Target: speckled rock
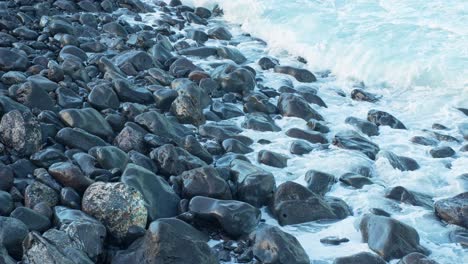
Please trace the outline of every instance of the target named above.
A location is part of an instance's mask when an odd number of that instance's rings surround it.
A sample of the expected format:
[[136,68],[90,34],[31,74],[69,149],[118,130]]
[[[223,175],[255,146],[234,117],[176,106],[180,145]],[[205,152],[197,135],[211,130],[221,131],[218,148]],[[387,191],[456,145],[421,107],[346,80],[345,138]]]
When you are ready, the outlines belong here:
[[28,112],[21,113],[20,111],[16,110],[9,112],[2,117],[0,124],[0,136],[1,140],[6,146],[11,148],[19,154],[25,156],[27,156],[35,152],[40,149],[42,141],[42,136],[40,124],[32,114]]

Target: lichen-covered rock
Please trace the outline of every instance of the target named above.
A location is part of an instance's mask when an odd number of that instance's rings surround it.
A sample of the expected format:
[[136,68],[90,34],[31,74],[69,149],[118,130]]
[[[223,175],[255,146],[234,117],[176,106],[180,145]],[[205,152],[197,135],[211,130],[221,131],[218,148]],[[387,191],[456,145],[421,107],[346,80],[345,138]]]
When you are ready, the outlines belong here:
[[42,136],[40,124],[34,116],[29,112],[21,113],[18,109],[5,114],[2,118],[0,124],[0,136],[1,140],[6,146],[11,148],[22,156],[27,156],[35,152],[40,149],[42,141]]
[[86,213],[96,218],[104,224],[112,236],[118,239],[125,239],[130,228],[134,226],[145,228],[147,219],[147,210],[142,195],[137,191],[121,182],[115,183],[109,183],[97,182],[88,187],[83,196],[82,203],[82,210]]

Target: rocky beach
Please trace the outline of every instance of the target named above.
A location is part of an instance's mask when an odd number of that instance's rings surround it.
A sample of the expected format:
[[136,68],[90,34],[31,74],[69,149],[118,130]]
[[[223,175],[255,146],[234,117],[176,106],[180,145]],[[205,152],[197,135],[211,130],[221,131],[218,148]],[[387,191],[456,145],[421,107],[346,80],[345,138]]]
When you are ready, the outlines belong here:
[[[433,109],[409,105],[403,99],[405,92],[394,93],[354,78],[342,83],[331,69],[312,69],[307,56],[272,49],[270,44],[231,19],[232,15],[220,5],[193,6],[193,2],[145,0],[8,0],[0,2],[0,263],[49,264],[116,264],[139,263],[156,264],[213,263],[290,264],[447,264],[468,262],[468,97],[466,87],[456,91],[458,102]],[[424,89],[419,88],[407,98],[426,100],[428,105],[435,102]]]

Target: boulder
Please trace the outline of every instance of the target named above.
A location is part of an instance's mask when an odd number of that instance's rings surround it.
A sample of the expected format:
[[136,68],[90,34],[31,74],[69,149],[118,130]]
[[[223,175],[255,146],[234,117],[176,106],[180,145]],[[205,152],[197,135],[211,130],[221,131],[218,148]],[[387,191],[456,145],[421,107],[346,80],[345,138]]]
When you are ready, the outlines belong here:
[[398,129],[406,129],[405,125],[395,117],[392,115],[386,112],[373,109],[368,112],[367,117],[368,121],[372,122],[378,126],[390,126],[391,128]]
[[197,168],[183,172],[180,176],[182,181],[182,194],[183,198],[189,199],[196,196],[202,196],[225,200],[231,200],[232,196],[230,188],[226,181],[222,178],[218,170],[211,166],[202,166],[204,167]]
[[28,156],[40,149],[42,142],[42,136],[40,124],[34,116],[29,112],[22,113],[18,110],[14,110],[3,115],[0,124],[0,138],[3,144],[12,149],[21,156]]
[[434,205],[436,214],[442,219],[447,222],[453,224],[464,227],[464,228],[468,228],[468,192],[464,192],[453,197],[444,199],[437,201]]
[[345,149],[354,150],[361,152],[370,158],[370,159],[375,160],[376,156],[380,149],[378,145],[365,138],[361,136],[357,133],[353,131],[341,131],[343,132],[338,132],[335,136],[333,140],[333,145],[337,146],[337,147]]
[[308,104],[308,102],[301,96],[290,93],[282,93],[278,101],[278,106],[279,111],[283,116],[296,117],[301,118],[307,121],[311,119],[315,119],[320,121],[324,120],[322,116]]

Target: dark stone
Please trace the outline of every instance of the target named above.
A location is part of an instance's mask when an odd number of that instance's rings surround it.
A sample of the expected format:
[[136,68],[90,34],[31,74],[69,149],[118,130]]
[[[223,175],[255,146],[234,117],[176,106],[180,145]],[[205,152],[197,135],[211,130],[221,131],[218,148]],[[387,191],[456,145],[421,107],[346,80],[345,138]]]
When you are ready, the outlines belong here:
[[238,64],[241,64],[247,61],[247,58],[237,49],[233,47],[230,47],[222,46],[217,48],[217,55],[222,58],[231,60]]
[[194,11],[195,14],[201,18],[207,19],[211,17],[211,11],[209,9],[202,7],[196,7]]
[[407,129],[404,124],[392,115],[386,112],[372,109],[368,112],[367,117],[368,121],[372,122],[378,126],[390,126],[391,128],[398,129]]
[[11,196],[8,192],[2,191],[0,189],[0,216],[8,216],[14,209],[14,204],[13,200]]
[[408,254],[413,252],[428,253],[426,249],[419,244],[420,237],[414,228],[399,221],[389,217],[367,214],[363,216],[360,225],[360,229],[363,241],[363,242],[367,243],[370,248],[386,260],[389,260],[397,258],[401,258]]
[[211,111],[212,111],[218,115],[221,119],[228,119],[236,117],[243,116],[244,114],[235,104],[229,103],[224,103],[217,101],[215,101],[211,106]]
[[0,248],[5,248],[8,252],[9,255],[16,259],[21,259],[23,251],[22,248],[22,243],[24,239],[28,233],[28,227],[21,221],[15,218],[11,217],[6,217],[0,216]]
[[198,126],[204,124],[206,120],[203,114],[202,107],[198,100],[193,100],[193,98],[187,95],[180,95],[172,102],[170,110],[172,114],[174,114],[181,123],[185,123],[192,124]]
[[15,91],[15,97],[17,101],[32,109],[37,108],[41,110],[54,110],[54,104],[52,100],[44,89],[38,85],[32,82],[28,81],[21,85],[20,88]]
[[14,180],[14,176],[13,172],[11,168],[6,166],[0,165],[0,190],[3,191],[10,191],[10,190],[13,186]]
[[24,203],[26,207],[32,208],[36,205],[44,201],[49,207],[53,207],[57,205],[59,201],[59,197],[56,191],[50,187],[38,181],[34,181],[34,182],[28,185],[25,190],[24,196],[25,200]]
[[375,94],[368,92],[365,91],[361,89],[355,89],[351,91],[351,97],[353,100],[360,101],[365,101],[374,103],[375,102],[379,101],[382,96],[379,96]]
[[27,226],[30,231],[44,232],[45,231],[49,228],[51,224],[50,220],[46,217],[36,212],[29,208],[25,207],[18,207],[11,213],[11,217],[15,218],[21,221]]
[[399,201],[409,204],[417,206],[422,206],[431,209],[433,208],[433,202],[431,197],[427,195],[420,193],[412,191],[410,191],[401,186],[397,186],[397,187],[390,188],[386,193],[385,197],[388,198]]
[[305,176],[305,180],[307,183],[307,188],[313,192],[314,193],[322,196],[326,194],[337,181],[333,175],[319,171],[315,170],[310,170],[306,172]]
[[177,52],[181,55],[189,56],[193,56],[205,58],[217,55],[217,49],[214,47],[209,47],[204,46],[200,47],[192,47],[180,50]]
[[80,128],[92,134],[102,137],[108,137],[113,135],[112,129],[108,123],[101,114],[92,108],[86,108],[82,109],[69,109],[63,110],[59,112],[60,119],[67,125],[74,128]]
[[379,129],[377,125],[373,123],[363,119],[361,119],[354,117],[348,117],[345,119],[345,123],[351,125],[356,128],[361,132],[369,136],[375,136],[379,135]]
[[306,142],[302,140],[294,140],[291,144],[290,146],[290,150],[291,154],[301,155],[310,153],[314,148],[313,146]]
[[444,158],[451,157],[455,155],[455,151],[450,147],[448,146],[443,146],[439,147],[436,147],[432,149],[429,151],[432,157],[435,158]]
[[189,206],[189,211],[194,214],[196,220],[203,222],[206,221],[212,221],[217,222],[224,231],[229,235],[235,238],[248,234],[254,230],[259,222],[260,218],[260,210],[246,203],[232,200],[218,200],[211,198],[198,196],[191,199]]
[[349,242],[349,238],[341,238],[334,236],[329,236],[327,237],[321,238],[320,241],[322,244],[331,245],[341,245],[339,244]]
[[238,174],[238,181],[237,196],[240,201],[246,202],[256,207],[260,207],[269,204],[272,199],[276,189],[276,184],[274,176],[270,172],[264,171],[259,168],[256,168],[253,170],[248,169],[244,171],[240,167],[242,164],[249,167],[254,165],[244,161],[240,160],[236,160],[231,163],[232,169],[234,171]]
[[362,188],[366,185],[370,185],[374,182],[367,177],[356,173],[346,173],[340,177],[339,180],[341,182],[345,184],[353,187],[357,189],[361,189]]
[[211,38],[221,40],[231,40],[232,36],[232,35],[226,27],[221,26],[217,26],[208,30],[208,36]]
[[107,144],[105,141],[98,137],[88,133],[82,129],[76,128],[64,128],[57,132],[56,139],[59,142],[71,148],[77,148],[86,151],[86,152],[93,147],[98,146],[106,146]]
[[218,83],[221,89],[221,95],[228,92],[238,93],[243,94],[247,94],[254,89],[255,85],[255,81],[254,77],[252,73],[246,69],[235,66],[231,64],[224,64],[214,69],[211,74],[213,79]]
[[259,112],[256,112],[252,113],[246,114],[244,120],[241,126],[244,128],[251,129],[259,131],[275,131],[273,132],[281,131],[281,128],[277,126],[272,118],[267,114]]
[[93,148],[89,150],[89,154],[91,154],[97,161],[102,168],[109,170],[116,168],[121,169],[119,170],[124,170],[128,162],[128,156],[125,152],[118,148],[114,146],[99,146]]
[[228,138],[223,141],[222,144],[223,147],[226,152],[231,152],[241,154],[246,154],[252,152],[254,150],[239,140],[232,138]]
[[258,152],[257,158],[258,162],[266,165],[279,168],[283,168],[287,167],[287,163],[288,157],[279,153],[277,153],[270,151],[266,150],[262,150]]
[[60,204],[67,207],[74,209],[80,209],[81,207],[81,198],[79,194],[72,188],[68,187],[65,187],[61,189],[60,196]]
[[177,216],[177,209],[180,199],[178,196],[166,181],[161,177],[156,175],[152,172],[140,166],[132,164],[128,164],[127,167],[122,175],[121,180],[125,184],[134,188],[140,192],[145,202],[149,218],[153,221],[160,218]]
[[28,61],[27,57],[21,54],[11,50],[4,48],[0,48],[0,71],[10,71],[12,70],[25,71],[27,66],[28,66]]
[[197,168],[183,172],[180,176],[182,183],[182,194],[183,198],[189,199],[196,196],[202,196],[225,200],[231,200],[232,196],[230,188],[226,181],[222,178],[218,171],[214,167],[210,166],[205,166],[203,167]]
[[437,264],[439,263],[435,261],[420,253],[415,252],[409,254],[404,257],[399,261],[395,264]]
[[176,59],[170,66],[169,71],[171,75],[177,78],[186,77],[190,72],[195,71],[201,71],[202,69],[197,66],[193,64],[193,62],[183,57]]
[[159,89],[157,90],[153,93],[155,101],[156,107],[164,111],[166,111],[170,109],[172,103],[178,96],[178,95],[177,91],[171,89],[163,88],[164,89]]
[[411,143],[427,146],[437,146],[438,142],[438,141],[434,139],[421,136],[415,136],[410,139],[410,142],[413,142]]
[[26,112],[22,113],[18,110],[14,110],[3,115],[0,124],[0,139],[7,147],[11,148],[21,156],[28,156],[40,149],[42,141],[42,135],[39,122],[37,120],[30,112]]
[[331,131],[324,121],[319,121],[312,119],[308,121],[306,125],[308,125],[306,126],[314,131],[322,133],[327,133]]
[[6,96],[0,96],[0,114],[5,114],[11,111],[16,110],[17,110],[23,113],[28,112],[31,110],[27,107],[17,102]]
[[453,142],[457,142],[458,144],[459,140],[458,139],[452,136],[436,132],[432,132],[432,133],[436,138],[437,140],[442,141]]
[[375,160],[377,154],[380,150],[377,144],[372,142],[353,131],[345,131],[341,132],[338,132],[335,136],[332,143],[338,147],[345,149],[354,150],[361,152],[370,158],[370,159]]
[[420,167],[417,162],[413,159],[408,157],[400,156],[399,156],[392,152],[388,151],[380,151],[377,158],[383,157],[387,159],[393,168],[397,169],[401,171],[413,171],[419,169]]
[[290,66],[282,66],[278,65],[274,67],[274,71],[278,73],[281,73],[290,75],[294,77],[297,81],[302,82],[308,83],[317,81],[317,80],[314,74],[309,71],[305,69],[301,69]]
[[356,254],[348,256],[336,258],[333,263],[334,264],[386,264],[387,262],[383,259],[377,255],[367,252],[361,252]]
[[282,93],[278,101],[278,108],[280,113],[284,116],[288,116],[301,118],[307,121],[311,119],[315,119],[321,121],[325,120],[318,112],[311,108],[307,101],[303,97],[290,93]]
[[270,57],[262,57],[258,62],[258,63],[262,70],[267,70],[272,69],[279,65],[279,61],[277,59]]
[[122,150],[126,152],[131,152],[129,151],[134,150],[142,153],[146,153],[146,147],[144,143],[144,137],[148,132],[142,128],[138,125],[129,121],[116,137],[114,140],[114,144]]
[[118,98],[123,102],[132,102],[136,103],[145,104],[153,103],[154,99],[152,93],[145,88],[141,87],[134,87],[128,82],[122,79],[118,79],[113,81],[114,89],[117,94]]
[[155,64],[152,57],[147,53],[143,51],[138,51],[133,50],[126,52],[122,53],[113,58],[114,63],[119,67],[121,71],[128,75],[137,75],[139,72],[147,70],[154,67]]
[[205,162],[181,148],[168,144],[166,144],[154,150],[150,153],[150,157],[157,163],[158,169],[162,174],[167,176],[174,175],[180,175],[182,172],[207,165]]
[[295,237],[281,230],[280,228],[263,224],[257,230],[254,235],[253,253],[257,259],[263,263],[288,264],[309,264],[310,262],[309,257],[304,249]]
[[77,93],[72,90],[68,88],[62,87],[61,87],[56,90],[57,98],[57,103],[64,108],[76,108],[82,105],[83,99]]
[[328,143],[328,141],[325,136],[324,136],[319,132],[312,131],[308,131],[297,128],[292,128],[288,130],[287,130],[285,134],[290,137],[295,138],[302,139],[307,141],[311,143],[319,143],[324,144]]
[[102,28],[103,30],[104,31],[108,33],[113,34],[120,37],[127,37],[128,33],[126,29],[121,25],[117,22],[109,22],[111,23],[104,24]]
[[278,113],[278,109],[275,105],[270,102],[268,97],[261,93],[256,92],[252,92],[254,93],[248,95],[244,100],[244,112],[249,113],[259,112],[267,114],[274,114]]
[[382,209],[378,208],[371,208],[369,211],[373,214],[381,216],[391,217],[390,213],[389,213]]
[[184,149],[188,151],[191,154],[198,157],[199,158],[209,164],[213,162],[213,158],[211,154],[206,150],[194,136],[189,135],[185,138],[184,143]]
[[30,160],[37,166],[40,167],[47,168],[53,164],[59,162],[66,161],[67,157],[60,150],[53,148],[47,148],[37,152],[30,156]]
[[54,35],[60,33],[68,34],[73,35],[74,33],[74,29],[72,25],[66,21],[61,19],[54,19],[47,26],[51,34]]
[[93,87],[91,92],[88,96],[88,101],[92,106],[98,110],[111,109],[116,109],[119,107],[120,103],[119,99],[114,91],[111,86],[104,83],[103,84],[99,84]]
[[49,167],[49,173],[61,184],[66,187],[70,187],[76,190],[81,193],[82,193],[91,185],[93,181],[86,177],[79,168],[75,165],[69,162],[59,162],[61,163],[56,163]]
[[464,228],[468,228],[468,192],[464,192],[453,197],[437,201],[434,205],[436,214],[438,216],[445,221],[449,223],[464,227]]
[[205,43],[208,39],[208,35],[204,32],[200,30],[189,30],[187,33],[187,38],[191,39],[199,43]]
[[468,108],[455,108],[458,110],[464,114],[464,115],[468,116]]

